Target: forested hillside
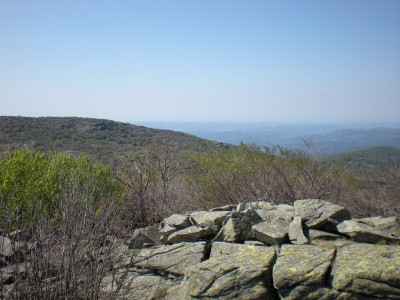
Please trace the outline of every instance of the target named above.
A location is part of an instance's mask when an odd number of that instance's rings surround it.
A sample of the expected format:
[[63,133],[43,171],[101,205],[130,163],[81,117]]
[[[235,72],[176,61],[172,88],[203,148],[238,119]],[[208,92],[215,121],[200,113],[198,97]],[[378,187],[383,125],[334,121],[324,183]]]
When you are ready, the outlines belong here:
[[217,146],[217,143],[179,132],[155,129],[102,119],[97,119],[70,117],[40,117],[42,118],[0,116],[0,152],[22,148],[45,152],[65,152],[80,155],[86,155],[95,160],[114,166],[125,157],[127,153],[167,144],[175,146],[183,149],[202,150],[210,149]]

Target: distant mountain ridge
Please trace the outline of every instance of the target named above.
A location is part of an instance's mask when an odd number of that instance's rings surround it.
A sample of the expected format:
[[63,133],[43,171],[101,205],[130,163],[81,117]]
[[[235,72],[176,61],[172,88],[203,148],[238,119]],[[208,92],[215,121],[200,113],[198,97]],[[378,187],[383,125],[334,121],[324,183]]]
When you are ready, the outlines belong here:
[[[143,122],[142,124],[157,128],[167,128],[182,131],[195,135],[199,137],[226,143],[237,145],[241,142],[248,143],[254,143],[260,146],[265,146],[269,147],[279,145],[288,148],[297,149],[301,149],[305,151],[312,151],[324,155],[336,154],[360,150],[373,147],[381,147],[386,146],[400,149],[400,124],[378,124],[374,125],[356,124],[284,124],[262,123],[236,123],[232,122],[198,123],[154,122]],[[311,148],[307,148],[304,142],[305,140]]]
[[24,148],[41,151],[59,151],[88,156],[95,160],[112,165],[114,161],[121,159],[129,153],[149,147],[162,146],[167,143],[171,145],[198,150],[216,147],[218,143],[202,139],[185,133],[168,130],[162,130],[102,119],[71,117],[42,117],[36,118],[28,117],[0,116],[0,153],[17,148]]

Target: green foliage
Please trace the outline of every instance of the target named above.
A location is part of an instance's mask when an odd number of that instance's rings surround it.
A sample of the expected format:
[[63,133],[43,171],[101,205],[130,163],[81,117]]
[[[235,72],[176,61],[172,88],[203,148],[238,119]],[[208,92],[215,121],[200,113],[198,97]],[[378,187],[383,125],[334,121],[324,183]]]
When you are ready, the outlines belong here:
[[64,154],[57,154],[47,155],[40,153],[36,153],[25,150],[18,150],[13,152],[8,156],[3,156],[0,160],[0,202],[2,209],[1,214],[10,213],[21,219],[25,222],[29,222],[31,218],[30,214],[32,210],[39,211],[52,217],[56,216],[56,213],[60,203],[65,197],[75,197],[77,202],[88,203],[92,205],[96,205],[101,201],[111,196],[115,196],[121,194],[121,186],[115,181],[111,179],[110,169],[104,165],[92,163],[87,157],[74,157]]
[[193,155],[194,166],[190,175],[193,180],[206,190],[206,197],[208,201],[218,199],[220,204],[224,204],[261,199],[266,199],[271,201],[290,202],[303,198],[327,198],[336,188],[341,178],[340,173],[335,169],[317,162],[302,152],[293,151],[277,147],[263,150],[253,145],[242,145],[236,149],[222,149],[215,151]]

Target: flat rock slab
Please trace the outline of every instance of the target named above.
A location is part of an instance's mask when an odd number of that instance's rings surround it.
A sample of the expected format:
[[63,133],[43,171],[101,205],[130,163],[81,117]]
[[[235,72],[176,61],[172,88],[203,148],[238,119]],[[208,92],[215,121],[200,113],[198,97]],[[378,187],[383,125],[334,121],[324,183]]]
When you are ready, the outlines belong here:
[[308,240],[303,231],[302,221],[300,217],[295,217],[291,223],[290,222],[289,231],[289,238],[292,244],[307,244],[308,242]]
[[12,256],[14,252],[12,242],[9,237],[0,236],[0,256],[4,256],[8,257]]
[[249,210],[237,212],[233,212],[230,216],[226,218],[220,231],[215,239],[217,241],[222,240],[226,242],[241,242],[247,240],[250,233],[252,225],[256,224],[262,221],[258,214],[253,210],[249,209]]
[[357,220],[354,220],[360,223],[363,223],[367,225],[376,230],[382,231],[383,232],[389,236],[394,237],[400,238],[400,219],[393,217],[381,218],[383,217],[368,217],[370,218],[365,218]]
[[341,223],[336,226],[339,233],[345,234],[349,236],[354,240],[358,242],[362,242],[378,244],[395,244],[400,245],[400,239],[394,236],[387,234],[387,232],[376,229],[364,223],[360,223],[352,220],[348,220]]
[[198,225],[212,225],[221,226],[226,217],[232,213],[228,211],[215,211],[211,212],[205,211],[199,211],[191,214],[191,216],[194,222]]
[[142,250],[132,257],[132,265],[152,269],[161,269],[179,275],[183,275],[188,267],[199,263],[204,259],[206,248],[206,242],[198,242],[194,243],[181,243],[165,246],[155,247]]
[[138,275],[130,273],[126,273],[124,280],[124,285],[118,288],[118,283],[123,279],[111,275],[104,277],[101,283],[100,299],[127,299],[131,300],[154,299],[159,299],[164,295],[168,289],[176,285],[177,284],[160,276],[150,275]]
[[291,288],[300,285],[324,285],[327,277],[328,271],[334,256],[335,250],[329,249],[324,249],[316,246],[308,245],[283,245],[280,252],[276,263],[273,269],[273,277],[274,285],[278,290]]
[[259,253],[263,253],[263,255],[268,255],[273,248],[264,246],[257,245],[243,244],[230,243],[222,242],[213,242],[210,255],[211,258],[226,255],[237,255],[244,256],[248,255],[255,256]]
[[191,226],[173,233],[167,239],[168,243],[192,242],[211,237],[212,236],[217,233],[218,229],[215,225],[213,226],[205,227],[195,226]]
[[295,213],[294,214],[295,217],[300,217],[304,220],[306,225],[308,228],[317,229],[322,227],[329,223],[338,223],[344,220],[349,220],[351,217],[350,213],[343,207],[329,202],[317,199],[307,199],[305,200],[298,200],[294,202]]
[[[279,290],[280,299],[285,300],[334,300],[338,299],[343,300],[355,300],[359,298],[352,298],[350,294],[346,295],[345,293],[341,293],[335,290],[328,286],[312,285],[313,286],[299,285],[293,288],[289,289]],[[366,300],[365,298],[361,300]]]
[[288,235],[290,222],[280,219],[275,219],[271,221],[259,223],[253,226],[252,227],[252,237],[268,245],[280,245],[284,243],[288,240]]
[[372,298],[400,299],[400,246],[395,246],[360,244],[353,244],[340,248],[337,252],[336,258],[334,262],[331,277],[331,285],[337,290],[368,296]]
[[169,217],[164,219],[162,223],[164,225],[168,225],[174,227],[178,229],[182,229],[188,227],[192,225],[190,221],[190,220],[189,216],[180,214],[174,214]]
[[[214,254],[210,259],[192,267],[187,272],[179,290],[175,290],[175,299],[277,299],[272,287],[271,276],[272,266],[276,257],[275,250],[271,247],[261,247],[242,245],[234,245],[232,248],[224,243],[220,243],[218,247],[226,254],[217,254],[218,251],[214,250]],[[238,251],[234,254],[230,254],[234,249]],[[266,248],[259,251],[254,249]],[[253,252],[248,250],[254,248]]]
[[277,205],[265,206],[255,210],[261,218],[265,221],[271,221],[277,219],[282,219],[289,222],[293,219],[294,214],[295,210],[294,207],[286,204],[279,204],[281,205]]
[[133,234],[129,243],[129,248],[131,249],[135,249],[142,248],[144,244],[152,244],[154,245],[158,240],[160,236],[160,232],[157,227],[153,226],[148,226],[150,227],[136,229]]

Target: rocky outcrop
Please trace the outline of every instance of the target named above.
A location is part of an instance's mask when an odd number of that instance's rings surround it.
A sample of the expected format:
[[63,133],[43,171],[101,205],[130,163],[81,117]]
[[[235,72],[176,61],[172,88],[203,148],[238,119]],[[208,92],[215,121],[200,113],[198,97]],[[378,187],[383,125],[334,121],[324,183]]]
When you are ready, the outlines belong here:
[[[130,240],[116,248],[116,261],[109,276],[104,277],[101,286],[104,299],[117,292],[117,299],[305,299],[400,299],[400,224],[398,219],[376,217],[352,220],[350,213],[342,206],[321,200],[308,199],[295,201],[293,206],[260,201],[216,208],[209,211],[201,211],[184,214],[176,214],[163,220],[159,227],[149,227],[136,230]],[[16,272],[26,272],[15,258],[18,242],[3,236],[0,240],[0,262],[5,261],[0,272],[4,291],[11,286]]]

